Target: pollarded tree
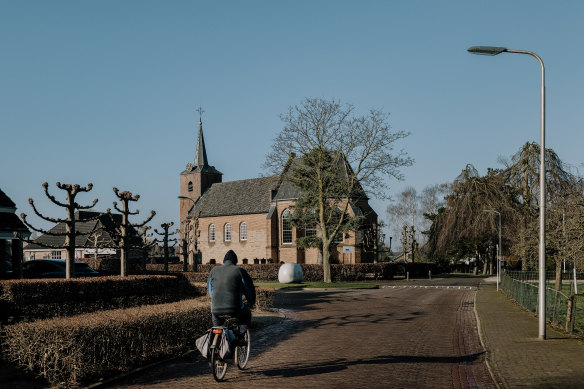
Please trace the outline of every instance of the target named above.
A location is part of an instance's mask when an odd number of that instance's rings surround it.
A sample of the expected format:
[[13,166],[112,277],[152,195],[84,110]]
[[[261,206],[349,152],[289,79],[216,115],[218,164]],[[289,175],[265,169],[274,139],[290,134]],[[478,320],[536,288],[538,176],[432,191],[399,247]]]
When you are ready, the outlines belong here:
[[178,231],[173,232],[169,232],[170,227],[171,227],[175,224],[171,221],[172,222],[161,224],[162,231],[159,232],[158,230],[154,229],[154,231],[157,235],[162,236],[162,241],[156,239],[156,242],[163,243],[164,263],[164,272],[168,272],[169,254],[169,243],[174,243],[173,246],[177,242],[177,238],[169,239],[169,236],[173,235],[178,233]]
[[367,115],[355,116],[352,105],[341,105],[338,101],[315,98],[306,98],[301,104],[290,107],[286,114],[281,115],[284,127],[275,140],[271,151],[267,156],[265,166],[276,172],[282,171],[292,153],[298,157],[291,167],[293,174],[292,182],[302,190],[302,197],[296,204],[295,213],[304,207],[307,215],[314,213],[319,235],[314,241],[322,253],[324,281],[331,282],[330,265],[330,252],[338,236],[350,223],[347,219],[350,202],[367,194],[379,197],[386,197],[387,178],[402,179],[400,169],[414,162],[404,151],[394,151],[396,143],[410,134],[403,131],[391,131],[388,122],[388,115],[379,110],[371,110]]
[[[56,224],[64,223],[65,227],[65,231],[44,230],[33,226],[26,221],[26,214],[22,213],[21,217],[24,223],[33,230],[42,234],[53,236],[64,236],[65,238],[63,245],[52,245],[36,241],[36,243],[27,239],[21,239],[29,243],[34,243],[44,247],[51,248],[66,249],[67,254],[66,263],[66,279],[75,278],[75,270],[74,266],[76,241],[76,236],[86,235],[76,230],[76,226],[75,211],[82,209],[89,209],[97,205],[98,199],[94,199],[92,204],[87,206],[82,206],[76,202],[76,197],[79,193],[92,191],[93,184],[89,183],[86,188],[76,184],[73,185],[57,182],[56,186],[67,193],[67,202],[61,202],[48,192],[48,183],[44,182],[42,185],[45,191],[45,195],[49,198],[51,202],[66,209],[67,214],[67,218],[51,218],[40,213],[35,206],[32,198],[29,198],[29,202],[34,211],[37,216],[46,221]],[[100,215],[94,217],[85,219],[84,221],[96,220]]]
[[[129,202],[137,202],[141,196],[135,195],[128,191],[119,192],[118,188],[113,187],[113,190],[115,194],[121,202],[122,208],[119,208],[117,202],[113,202],[114,209],[122,214],[122,223],[116,228],[116,232],[118,244],[121,250],[120,259],[120,273],[121,277],[127,276],[127,267],[128,255],[131,248],[142,248],[144,245],[137,232],[134,236],[131,232],[144,226],[155,216],[156,212],[152,210],[150,216],[141,223],[132,224],[129,220],[129,216],[139,214],[140,210],[130,211],[129,206]],[[106,211],[110,214],[110,208]]]

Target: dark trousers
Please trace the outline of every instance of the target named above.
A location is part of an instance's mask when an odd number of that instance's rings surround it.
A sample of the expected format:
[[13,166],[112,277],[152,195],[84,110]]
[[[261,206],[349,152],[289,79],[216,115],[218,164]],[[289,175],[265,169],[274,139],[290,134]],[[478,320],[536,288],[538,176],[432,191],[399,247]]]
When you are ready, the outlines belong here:
[[239,322],[239,329],[240,333],[245,333],[251,324],[252,315],[249,307],[245,306],[244,308],[236,312],[226,313],[227,314],[222,313],[220,314],[212,313],[212,320],[213,326],[219,326],[223,325],[223,321],[222,317],[225,316],[236,317]]

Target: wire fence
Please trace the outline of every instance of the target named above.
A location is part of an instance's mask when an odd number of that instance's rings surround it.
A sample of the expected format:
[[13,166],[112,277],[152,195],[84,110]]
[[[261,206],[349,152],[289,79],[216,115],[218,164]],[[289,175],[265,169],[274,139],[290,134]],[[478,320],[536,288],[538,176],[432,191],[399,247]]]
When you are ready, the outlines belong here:
[[[562,284],[562,290],[557,290],[549,286],[555,282],[555,274],[551,273],[553,277],[546,276],[546,318],[548,322],[569,332],[584,336],[584,294],[574,294],[574,283],[568,283]],[[501,274],[501,287],[507,295],[525,308],[534,313],[538,314],[538,279],[537,272],[520,272],[514,271]],[[584,285],[582,285],[580,292],[584,292]],[[551,283],[548,283],[550,277],[552,279]]]

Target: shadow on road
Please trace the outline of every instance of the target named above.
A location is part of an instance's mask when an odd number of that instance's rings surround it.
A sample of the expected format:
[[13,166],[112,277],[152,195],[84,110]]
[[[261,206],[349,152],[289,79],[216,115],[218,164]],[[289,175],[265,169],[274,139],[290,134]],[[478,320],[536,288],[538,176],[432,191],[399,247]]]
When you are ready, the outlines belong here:
[[[301,362],[296,364],[288,365],[282,369],[281,365],[259,369],[254,369],[250,374],[249,379],[257,379],[259,375],[270,377],[283,377],[281,378],[304,376],[329,373],[344,370],[351,366],[360,365],[406,363],[420,364],[418,363],[437,364],[443,363],[448,364],[458,364],[469,365],[477,363],[482,363],[484,360],[484,352],[458,357],[444,356],[433,357],[427,356],[380,356],[368,359],[362,359],[350,360],[343,358],[329,361],[315,362]],[[239,377],[240,382],[244,377]]]

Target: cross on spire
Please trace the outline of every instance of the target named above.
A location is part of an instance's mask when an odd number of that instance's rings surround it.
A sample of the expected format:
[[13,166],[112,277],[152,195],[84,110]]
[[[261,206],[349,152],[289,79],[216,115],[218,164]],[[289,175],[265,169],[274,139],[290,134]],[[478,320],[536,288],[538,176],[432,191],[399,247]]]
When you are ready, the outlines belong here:
[[198,109],[195,110],[199,113],[200,119],[201,124],[202,122],[202,114],[206,111],[204,110],[199,106]]

